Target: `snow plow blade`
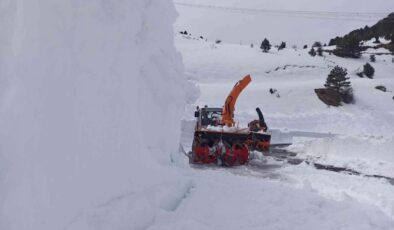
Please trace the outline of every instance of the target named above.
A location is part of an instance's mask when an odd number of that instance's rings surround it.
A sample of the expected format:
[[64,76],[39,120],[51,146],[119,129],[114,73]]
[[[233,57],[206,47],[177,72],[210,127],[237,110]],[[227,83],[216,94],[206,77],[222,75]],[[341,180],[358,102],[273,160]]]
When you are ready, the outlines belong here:
[[215,131],[195,131],[192,151],[190,155],[190,163],[195,164],[216,164],[228,166],[243,165],[249,161],[250,151],[269,151],[269,148],[271,136],[267,134],[251,132],[247,133],[213,132]]
[[[211,144],[209,145],[211,145],[215,142],[222,141],[231,145],[240,142],[245,142],[249,143],[254,142],[264,142],[269,143],[271,138],[271,135],[267,134],[254,132],[244,133],[235,133],[225,132],[203,131],[195,131],[194,137],[195,139],[194,140],[199,142],[204,141]],[[254,147],[255,146],[250,146],[252,151]]]

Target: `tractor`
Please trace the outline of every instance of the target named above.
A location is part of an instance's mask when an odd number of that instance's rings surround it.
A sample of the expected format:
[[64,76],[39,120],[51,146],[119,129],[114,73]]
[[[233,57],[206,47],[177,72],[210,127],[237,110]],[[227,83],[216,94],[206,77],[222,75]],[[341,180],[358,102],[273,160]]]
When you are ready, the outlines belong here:
[[232,166],[248,164],[252,151],[269,152],[271,136],[267,131],[268,128],[266,124],[262,113],[260,109],[256,108],[259,119],[251,121],[246,128],[240,128],[235,125],[234,116],[235,105],[238,97],[241,93],[251,81],[250,75],[247,75],[235,85],[225,101],[223,108],[218,108],[205,106],[201,108],[197,107],[195,114],[196,122],[192,150],[189,154],[189,162],[192,164],[216,164],[230,167]]

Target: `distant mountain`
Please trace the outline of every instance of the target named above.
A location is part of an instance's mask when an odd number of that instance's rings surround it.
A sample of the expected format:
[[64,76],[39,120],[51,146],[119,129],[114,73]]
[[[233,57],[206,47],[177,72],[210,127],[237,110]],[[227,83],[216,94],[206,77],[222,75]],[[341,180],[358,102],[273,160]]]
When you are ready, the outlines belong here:
[[349,39],[351,38],[356,39],[360,41],[365,41],[370,40],[374,38],[383,37],[387,39],[392,41],[393,44],[394,42],[394,13],[391,13],[385,18],[381,20],[377,23],[371,27],[366,26],[363,28],[355,30],[346,35],[342,37],[337,37],[330,40],[329,45],[336,45],[343,42],[343,40]]

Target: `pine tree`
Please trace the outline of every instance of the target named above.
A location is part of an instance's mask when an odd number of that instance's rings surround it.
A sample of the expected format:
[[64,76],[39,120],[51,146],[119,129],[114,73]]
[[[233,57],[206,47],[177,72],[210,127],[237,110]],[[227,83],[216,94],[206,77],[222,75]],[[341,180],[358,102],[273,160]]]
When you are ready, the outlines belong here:
[[363,67],[363,71],[364,73],[367,77],[372,79],[374,75],[375,70],[374,69],[369,63],[366,63]]
[[314,48],[311,48],[311,49],[308,53],[313,57],[317,56],[316,55],[316,50],[315,52]]
[[263,52],[267,52],[271,49],[271,45],[267,38],[265,38],[262,43],[260,47],[260,50],[261,48]]
[[370,55],[370,61],[372,62],[376,62],[376,58],[375,55],[371,54],[373,55]]
[[378,35],[375,35],[375,41],[372,43],[379,44],[381,43]]
[[278,51],[283,49],[286,48],[286,43],[284,42],[282,42],[278,48]]
[[321,47],[322,47],[322,46],[321,42],[317,41],[313,43],[312,47],[319,47],[317,48]]
[[330,40],[328,45],[330,46],[337,45],[338,41],[342,39],[341,38],[337,36],[337,37]]
[[351,88],[350,82],[348,77],[346,77],[347,73],[347,70],[344,68],[337,66],[335,66],[331,71],[326,80],[326,82],[324,86],[328,89],[331,89],[337,92],[341,93],[345,91],[350,88]]
[[323,56],[323,50],[320,46],[317,50],[318,57],[319,56]]
[[344,38],[337,42],[337,47],[333,52],[336,56],[343,57],[360,58],[361,56],[360,39],[355,36],[345,36]]

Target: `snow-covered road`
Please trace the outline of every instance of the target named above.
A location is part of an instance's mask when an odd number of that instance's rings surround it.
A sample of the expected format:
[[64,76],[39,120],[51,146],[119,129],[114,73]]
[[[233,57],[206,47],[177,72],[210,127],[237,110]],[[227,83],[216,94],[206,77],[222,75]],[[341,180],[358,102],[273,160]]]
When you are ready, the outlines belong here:
[[[167,224],[153,229],[261,229],[262,225],[266,229],[391,229],[394,225],[394,183],[384,179],[372,178],[338,172],[319,170],[312,166],[305,163],[297,164],[290,164],[285,160],[281,161],[270,157],[266,157],[261,160],[252,161],[249,165],[230,168],[225,168],[217,166],[190,166],[189,176],[193,186],[189,193],[174,215],[177,219],[170,219]],[[194,121],[182,121],[182,144],[188,151],[192,142]],[[182,160],[181,167],[189,167],[185,156]],[[287,140],[291,138],[289,133],[283,133]],[[295,136],[302,136],[302,132],[297,132]],[[313,136],[313,133],[306,133],[307,136]],[[319,139],[326,135],[318,134]]]

